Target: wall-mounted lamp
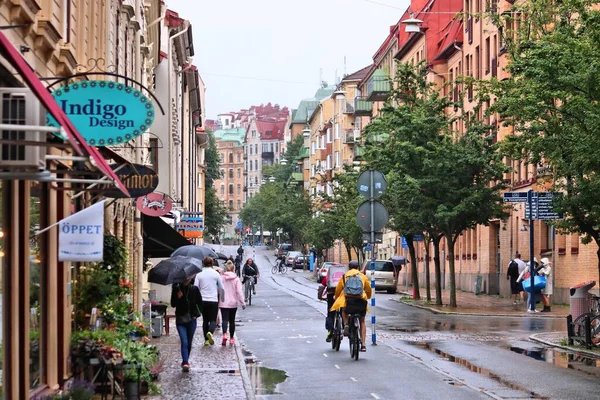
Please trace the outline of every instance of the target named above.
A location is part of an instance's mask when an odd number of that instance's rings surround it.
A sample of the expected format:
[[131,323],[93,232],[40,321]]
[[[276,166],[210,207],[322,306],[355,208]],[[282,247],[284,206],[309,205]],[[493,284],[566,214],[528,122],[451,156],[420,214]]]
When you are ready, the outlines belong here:
[[525,232],[528,231],[527,225],[526,224],[522,224],[521,228],[520,229],[521,232]]

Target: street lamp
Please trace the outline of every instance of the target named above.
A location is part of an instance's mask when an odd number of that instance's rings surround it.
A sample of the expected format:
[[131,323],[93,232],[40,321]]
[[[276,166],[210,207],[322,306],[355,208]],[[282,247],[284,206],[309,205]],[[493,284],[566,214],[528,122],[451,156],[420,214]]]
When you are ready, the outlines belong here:
[[302,133],[304,138],[305,137],[310,137],[311,133],[311,131],[308,125],[308,123],[303,130]]
[[421,24],[424,22],[414,17],[413,13],[411,12],[408,19],[401,21],[401,23],[405,25],[405,32],[408,33],[419,33],[421,30]]
[[277,180],[276,179],[274,176],[270,176],[272,177],[269,177],[268,181],[271,183],[273,183]]
[[284,158],[283,157],[280,161],[280,164],[285,166],[286,164],[287,166],[287,160]]

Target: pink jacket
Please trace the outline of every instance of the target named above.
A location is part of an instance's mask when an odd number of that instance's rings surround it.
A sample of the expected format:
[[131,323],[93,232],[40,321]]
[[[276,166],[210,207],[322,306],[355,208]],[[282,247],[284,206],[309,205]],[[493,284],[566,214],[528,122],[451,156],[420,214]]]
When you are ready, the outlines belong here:
[[229,272],[225,272],[222,276],[223,283],[225,291],[225,299],[219,302],[219,308],[237,308],[238,304],[245,305],[245,301],[244,296],[242,290],[242,285],[240,280],[234,272],[230,271]]

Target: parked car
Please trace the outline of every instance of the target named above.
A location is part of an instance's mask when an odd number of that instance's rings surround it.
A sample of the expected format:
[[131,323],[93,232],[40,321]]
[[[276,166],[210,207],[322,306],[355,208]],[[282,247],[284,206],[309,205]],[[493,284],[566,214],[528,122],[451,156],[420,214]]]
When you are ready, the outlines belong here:
[[301,252],[301,254],[295,257],[295,268],[303,268],[306,263],[307,267],[309,264],[309,258],[307,255],[303,255]]
[[317,270],[317,283],[321,283],[324,278],[326,277],[330,266],[335,265],[344,265],[346,264],[342,264],[333,262],[324,262]]
[[275,250],[274,255],[278,257],[280,250],[284,256],[286,256],[288,252],[292,250],[292,244],[286,243],[280,243]]
[[302,256],[302,253],[298,251],[289,251],[285,257],[286,257],[286,265],[291,268],[296,268],[296,257],[301,256]]
[[[396,293],[397,289],[398,273],[391,260],[375,260],[375,271],[374,269],[375,287],[376,290],[387,290],[388,293]],[[371,276],[371,260],[366,260],[361,271],[370,278]]]

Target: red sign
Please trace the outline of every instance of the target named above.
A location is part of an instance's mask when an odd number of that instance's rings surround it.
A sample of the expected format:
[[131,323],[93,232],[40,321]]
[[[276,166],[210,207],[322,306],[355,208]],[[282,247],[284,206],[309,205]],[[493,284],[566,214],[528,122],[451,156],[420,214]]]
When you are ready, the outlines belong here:
[[163,216],[170,212],[172,208],[172,202],[166,194],[158,192],[153,192],[141,197],[138,197],[136,202],[137,206],[141,213],[150,216]]

